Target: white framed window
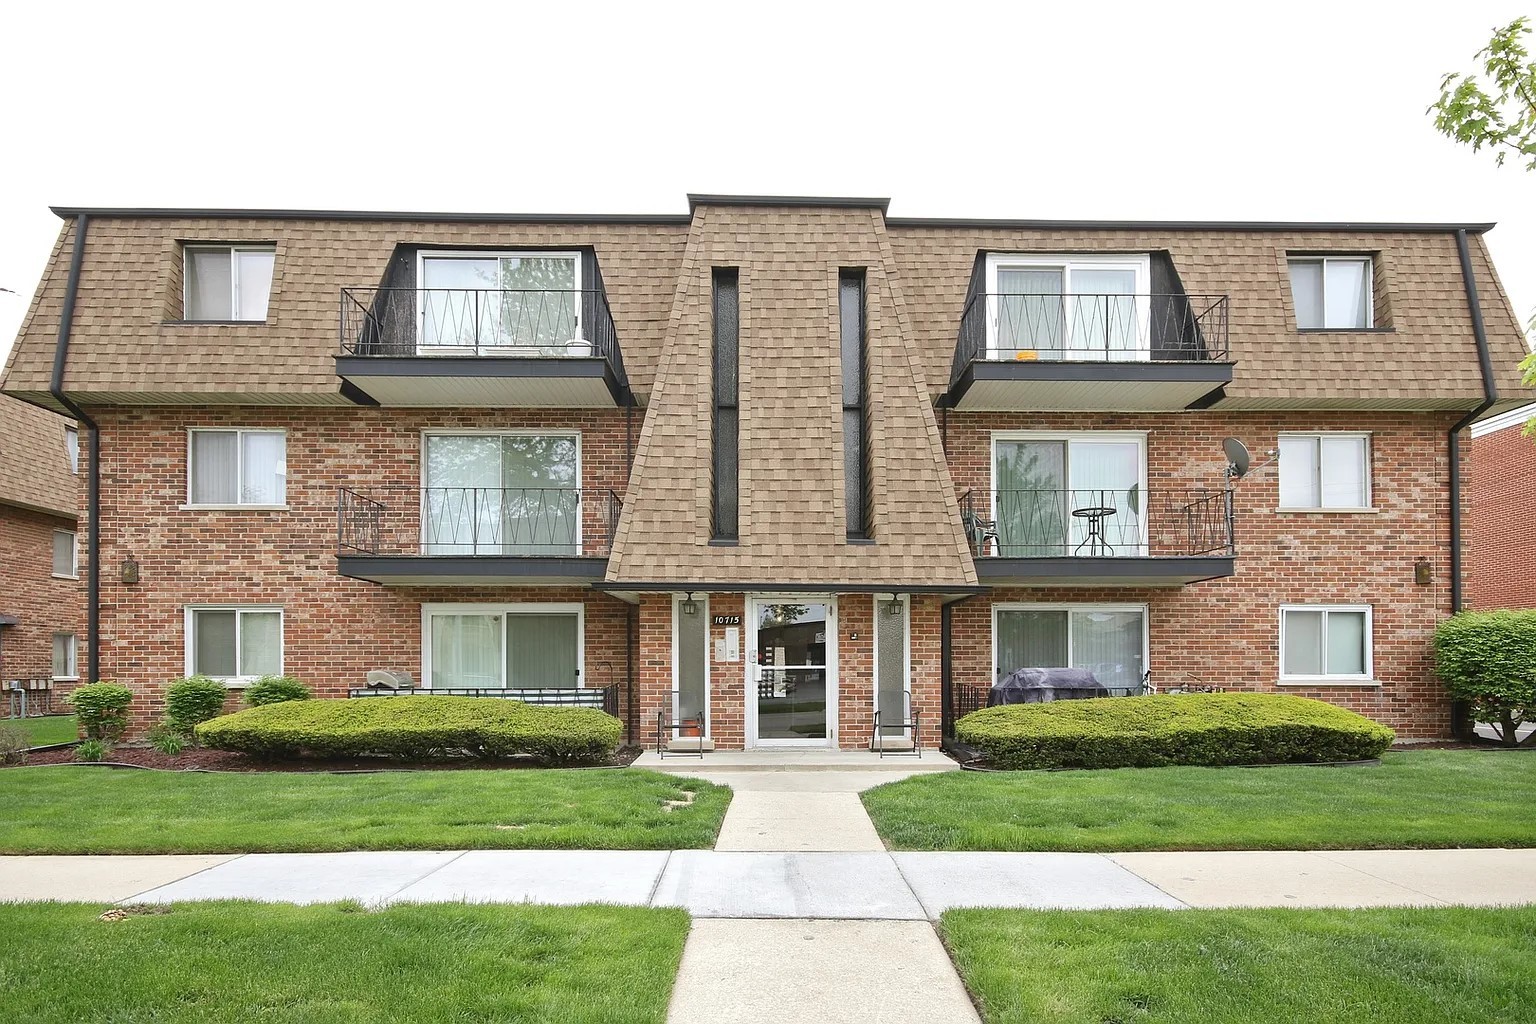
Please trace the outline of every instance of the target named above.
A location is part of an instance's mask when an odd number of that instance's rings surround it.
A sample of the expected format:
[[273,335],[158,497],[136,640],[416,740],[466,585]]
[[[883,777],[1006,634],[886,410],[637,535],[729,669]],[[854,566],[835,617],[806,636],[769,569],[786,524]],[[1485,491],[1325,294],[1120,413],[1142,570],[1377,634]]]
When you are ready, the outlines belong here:
[[1279,611],[1280,682],[1352,681],[1368,682],[1373,680],[1372,607],[1367,605],[1283,605]]
[[492,689],[578,688],[584,686],[584,606],[579,603],[519,603],[507,604],[459,603],[422,605],[423,657],[423,685],[438,689],[461,688]]
[[270,245],[189,245],[183,248],[184,319],[188,321],[265,321],[267,314],[275,261],[275,248]]
[[74,633],[55,633],[53,637],[52,652],[52,678],[57,681],[73,681],[78,679],[77,638]]
[[1006,360],[1128,361],[1150,359],[1150,255],[1127,254],[989,254],[986,267],[988,358]]
[[1001,431],[992,433],[992,516],[995,532],[990,553],[1005,557],[1124,556],[1146,555],[1148,548],[1146,434],[1141,432],[1061,432]]
[[1279,506],[1281,510],[1324,510],[1347,511],[1369,510],[1372,506],[1370,479],[1370,435],[1365,433],[1330,432],[1309,434],[1283,434],[1279,436]]
[[572,252],[520,251],[422,251],[417,258],[419,354],[459,354],[493,349],[505,354],[555,357],[592,354],[591,346],[584,336],[580,253]]
[[286,432],[280,429],[260,428],[193,428],[188,431],[188,507],[234,508],[243,507],[286,508]]
[[79,473],[79,431],[77,427],[67,426],[65,430],[65,443],[66,453],[71,472],[75,474]]
[[1298,329],[1365,329],[1373,326],[1373,301],[1374,281],[1371,258],[1363,256],[1296,256],[1288,258],[1288,268]]
[[282,675],[283,655],[283,611],[281,606],[190,606],[185,609],[185,674],[202,675],[228,682],[249,682],[264,675]]
[[54,530],[52,541],[52,575],[57,578],[65,578],[74,579],[78,578],[78,535],[72,531]]
[[422,435],[422,552],[429,555],[578,555],[582,554],[581,437],[578,430],[482,430],[478,431],[424,431]]
[[1131,691],[1143,682],[1149,667],[1148,606],[1144,604],[1057,604],[1001,603],[993,605],[993,682],[1020,668],[1077,668],[1091,671],[1099,683],[1116,691]]
[[672,702],[673,721],[682,722],[704,714],[705,736],[709,736],[712,727],[708,710],[711,671],[710,664],[710,617],[708,594],[693,597],[683,594],[675,594],[673,603]]

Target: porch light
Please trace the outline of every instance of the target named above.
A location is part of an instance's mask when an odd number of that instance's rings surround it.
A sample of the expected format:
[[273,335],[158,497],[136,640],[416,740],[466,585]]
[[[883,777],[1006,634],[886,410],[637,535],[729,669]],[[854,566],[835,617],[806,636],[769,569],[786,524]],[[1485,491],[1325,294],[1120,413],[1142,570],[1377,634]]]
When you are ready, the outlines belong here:
[[892,593],[888,602],[885,603],[885,611],[888,616],[896,616],[900,614],[901,610],[901,604],[899,595]]
[[697,614],[698,610],[698,606],[691,591],[685,595],[685,599],[681,604],[681,610],[683,614],[691,616]]

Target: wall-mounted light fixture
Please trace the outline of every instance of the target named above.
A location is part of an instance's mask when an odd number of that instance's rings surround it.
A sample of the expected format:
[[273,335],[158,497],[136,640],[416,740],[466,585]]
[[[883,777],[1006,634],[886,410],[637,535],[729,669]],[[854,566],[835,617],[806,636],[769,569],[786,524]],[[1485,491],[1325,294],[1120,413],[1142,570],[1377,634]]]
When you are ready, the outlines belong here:
[[685,593],[685,598],[681,605],[681,610],[683,614],[691,616],[698,613],[698,605],[695,600],[692,592]]
[[891,616],[895,616],[901,614],[901,602],[898,594],[892,593],[888,602],[885,603],[884,609],[886,614]]
[[140,580],[140,564],[130,552],[122,564],[120,576],[121,580],[124,584],[137,584]]
[[1433,582],[1433,569],[1432,564],[1428,559],[1420,558],[1414,564],[1414,575],[1415,583],[1422,586],[1429,585]]

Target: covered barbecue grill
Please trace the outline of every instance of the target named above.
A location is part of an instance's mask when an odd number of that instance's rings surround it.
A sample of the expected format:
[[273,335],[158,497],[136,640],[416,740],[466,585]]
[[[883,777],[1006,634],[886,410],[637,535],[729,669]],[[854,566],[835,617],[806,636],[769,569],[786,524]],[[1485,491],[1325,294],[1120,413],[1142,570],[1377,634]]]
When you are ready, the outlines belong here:
[[987,706],[1049,702],[1058,700],[1106,697],[1111,695],[1109,688],[1098,681],[1090,670],[1076,668],[1057,667],[1053,668],[1020,668],[1011,672],[993,684],[988,695]]

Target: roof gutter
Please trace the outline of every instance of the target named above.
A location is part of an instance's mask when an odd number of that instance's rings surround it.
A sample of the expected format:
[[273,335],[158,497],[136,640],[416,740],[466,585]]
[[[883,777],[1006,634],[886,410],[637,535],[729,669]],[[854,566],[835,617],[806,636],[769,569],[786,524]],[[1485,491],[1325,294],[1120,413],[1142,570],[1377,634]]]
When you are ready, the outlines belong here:
[[81,213],[74,217],[75,237],[60,319],[49,392],[54,399],[87,429],[89,455],[87,477],[87,626],[88,682],[99,681],[100,534],[100,430],[95,420],[64,393],[63,386],[89,220],[87,214]]
[[1484,388],[1484,400],[1453,425],[1448,432],[1448,447],[1450,463],[1451,567],[1451,600],[1453,613],[1463,610],[1464,601],[1462,553],[1462,490],[1460,434],[1462,430],[1493,406],[1498,401],[1498,393],[1474,271],[1470,256],[1467,229],[1458,229],[1455,236]]

